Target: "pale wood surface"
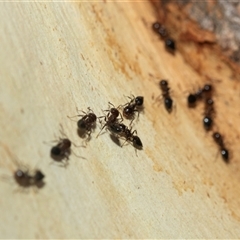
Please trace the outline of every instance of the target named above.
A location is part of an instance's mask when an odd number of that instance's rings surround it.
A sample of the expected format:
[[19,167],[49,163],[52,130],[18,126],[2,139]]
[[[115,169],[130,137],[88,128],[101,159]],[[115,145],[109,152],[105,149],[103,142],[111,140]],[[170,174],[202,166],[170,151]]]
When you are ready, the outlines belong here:
[[[205,81],[190,68],[179,54],[172,56],[165,51],[163,45],[152,32],[151,24],[155,19],[153,10],[147,1],[143,2],[87,3],[1,3],[0,14],[1,47],[0,66],[1,86],[0,90],[1,148],[0,174],[7,174],[11,176],[16,167],[12,159],[14,154],[33,168],[37,165],[46,175],[46,185],[36,193],[32,190],[24,193],[15,191],[17,187],[16,183],[9,184],[4,181],[0,181],[0,238],[178,238],[240,238],[240,207],[239,141],[239,84],[228,76],[229,70],[223,69],[219,74],[219,80],[216,84],[217,126],[224,135],[231,154],[231,165],[224,164],[213,141],[210,134],[206,134],[202,126],[202,104],[195,110],[189,110],[186,106],[187,91],[195,89]],[[76,108],[85,109],[89,106],[99,115],[103,114],[100,109],[106,109],[109,100],[116,105],[123,104],[130,93],[145,96],[145,111],[140,117],[135,126],[144,146],[144,150],[138,152],[138,158],[132,146],[128,145],[121,148],[111,141],[108,132],[95,139],[99,129],[99,125],[86,149],[73,149],[77,153],[87,159],[83,160],[72,155],[67,169],[52,164],[49,155],[50,147],[42,142],[54,139],[54,135],[59,135],[59,123],[63,124],[66,134],[77,144],[82,144],[82,140],[76,135],[76,123],[69,120],[66,115],[76,115]],[[153,95],[157,97],[160,93],[157,82],[162,78],[169,79],[173,97],[176,103],[176,110],[169,115],[161,104],[154,104]]]

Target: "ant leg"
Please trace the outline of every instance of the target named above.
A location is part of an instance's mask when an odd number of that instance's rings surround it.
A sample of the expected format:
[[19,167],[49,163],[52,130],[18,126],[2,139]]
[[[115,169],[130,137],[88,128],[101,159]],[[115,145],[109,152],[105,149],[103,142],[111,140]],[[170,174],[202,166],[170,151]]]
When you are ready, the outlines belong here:
[[66,116],[72,121],[77,122],[77,121],[71,119],[76,117],[83,116],[81,115],[76,115],[71,117],[70,116]]
[[137,149],[135,147],[135,153],[138,158],[137,152]]
[[105,123],[103,127],[102,127],[100,131],[96,137],[97,139],[98,137],[104,128],[106,127],[107,123]]
[[128,140],[126,138],[125,142],[120,146],[123,147]]
[[72,150],[71,149],[71,153],[73,153],[73,155],[79,158],[86,159],[86,158],[78,155]]

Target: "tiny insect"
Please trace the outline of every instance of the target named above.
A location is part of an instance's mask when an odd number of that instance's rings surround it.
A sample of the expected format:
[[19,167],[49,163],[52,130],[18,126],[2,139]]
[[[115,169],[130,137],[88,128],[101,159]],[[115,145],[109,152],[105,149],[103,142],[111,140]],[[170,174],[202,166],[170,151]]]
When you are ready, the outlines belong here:
[[130,124],[130,126],[132,122],[135,118],[135,112],[137,112],[139,118],[139,112],[143,109],[144,97],[142,96],[133,97],[135,96],[131,97],[133,98],[127,97],[131,99],[130,102],[129,102],[122,106],[126,106],[123,109],[123,115],[126,119],[130,119],[132,120]]
[[85,137],[86,133],[87,134],[89,139],[90,137],[92,132],[96,125],[97,116],[96,116],[92,110],[88,107],[88,112],[81,111],[85,114],[82,114],[71,117],[68,116],[69,119],[76,117],[83,117],[77,121],[78,131],[78,132],[81,137]]
[[43,185],[43,180],[45,176],[40,170],[35,170],[34,174],[32,175],[30,175],[28,170],[17,169],[14,173],[14,178],[17,184],[22,187],[26,188],[31,186],[35,186],[39,188],[41,188]]
[[206,99],[205,104],[205,108],[204,113],[203,124],[206,131],[207,129],[207,131],[211,129],[212,128],[213,120],[212,120],[214,112],[214,109],[213,104],[214,106],[214,101],[211,99]]
[[193,108],[195,107],[198,100],[202,100],[204,97],[204,99],[208,99],[212,97],[212,85],[208,84],[205,84],[203,88],[201,88],[195,93],[190,93],[187,99],[188,107]]
[[60,138],[57,145],[53,146],[51,149],[51,156],[54,160],[59,161],[63,161],[64,159],[69,160],[69,156],[71,153],[71,141],[69,139],[65,138]]
[[29,170],[29,167],[21,163],[17,156],[14,155],[10,150],[8,146],[2,143],[1,144],[2,146],[10,157],[13,162],[15,166],[15,170],[12,172],[12,176],[6,175],[1,175],[1,179],[10,182],[15,181],[19,187],[23,188],[21,189],[32,187],[41,188],[46,184],[42,181],[45,177],[45,175],[39,169]]
[[[137,134],[137,130],[131,131],[133,129],[129,128],[131,129],[128,129],[127,126],[123,132],[123,136],[126,140],[127,141],[131,142],[135,148],[141,150],[143,147],[143,145],[139,137],[136,135],[134,134]],[[124,145],[123,143],[122,147]]]
[[119,108],[115,108],[115,106],[111,103],[109,101],[109,105],[113,106],[108,110],[103,110],[107,112],[108,112],[107,115],[99,117],[98,119],[103,118],[104,118],[105,123],[104,124],[101,129],[98,135],[96,136],[98,137],[103,129],[107,126],[109,126],[115,123],[119,123],[123,121],[122,115],[121,114],[118,109]]
[[223,160],[227,163],[229,162],[229,153],[225,146],[223,142],[223,139],[220,133],[216,132],[214,132],[212,136],[213,136],[214,141],[216,142],[220,149]]
[[171,97],[170,96],[170,88],[169,88],[167,80],[161,80],[159,83],[160,87],[162,91],[162,96],[164,100],[164,104],[166,109],[169,113],[172,111],[173,101]]
[[73,145],[76,147],[84,147],[82,146],[78,146],[68,139],[67,135],[64,133],[62,125],[60,123],[60,131],[62,138],[61,136],[58,140],[54,140],[53,142],[57,142],[57,144],[51,148],[50,155],[52,159],[58,162],[61,162],[65,168],[68,164],[69,156],[70,156],[72,152],[76,157],[82,158],[84,158],[77,155],[71,150],[71,146]]

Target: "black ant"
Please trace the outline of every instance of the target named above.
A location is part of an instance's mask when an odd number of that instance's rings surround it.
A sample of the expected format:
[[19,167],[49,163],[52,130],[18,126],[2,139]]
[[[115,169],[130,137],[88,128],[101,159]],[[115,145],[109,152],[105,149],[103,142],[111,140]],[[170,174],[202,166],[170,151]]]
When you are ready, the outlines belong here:
[[[115,108],[115,106],[111,103],[109,101],[109,105],[110,105],[113,107],[109,109],[111,110],[103,110],[107,112],[108,112],[106,116],[103,116],[99,117],[99,119],[104,117],[105,123],[101,129],[98,135],[96,136],[98,137],[102,130],[107,126],[109,126],[115,123],[119,123],[123,121],[122,115],[121,114],[118,109],[119,108]],[[119,117],[120,114],[120,119]]]
[[212,115],[214,112],[214,106],[213,108],[214,101],[210,98],[211,99],[206,99],[205,105],[205,109],[204,114],[205,116],[203,120],[204,127],[207,131],[211,129],[213,121],[212,119]]
[[168,86],[168,84],[167,80],[161,80],[159,84],[162,91],[162,96],[164,100],[164,104],[167,111],[170,113],[172,110],[173,101],[172,98],[171,98],[169,93],[170,89]]
[[127,97],[131,99],[130,102],[129,102],[124,105],[125,107],[123,109],[123,116],[128,119],[132,119],[131,124],[134,119],[135,117],[135,112],[138,112],[138,116],[139,116],[139,112],[140,110],[143,106],[144,98],[143,96],[139,96],[135,97],[133,95],[133,98]]
[[[109,130],[113,133],[125,138],[125,140],[131,142],[135,148],[140,149],[142,149],[143,146],[141,141],[139,137],[133,134],[137,133],[137,130],[131,131],[132,128],[129,129],[127,126],[121,123],[114,123],[109,126]],[[124,145],[123,143],[122,147]]]
[[160,22],[156,22],[152,24],[152,28],[154,31],[155,32],[163,39],[165,43],[165,47],[169,52],[173,54],[174,53],[176,49],[176,45],[175,40],[169,37],[169,34],[165,26],[159,23]]
[[[68,138],[61,139],[61,137],[57,145],[52,147],[51,150],[51,157],[56,161],[63,161],[63,159],[69,160],[69,156],[71,153],[71,142]],[[67,164],[67,163],[68,162],[64,163]]]
[[227,149],[226,149],[224,144],[223,141],[221,134],[217,132],[216,132],[212,134],[213,138],[218,145],[220,149],[223,160],[227,163],[229,162],[229,154]]
[[88,106],[88,112],[81,111],[85,114],[78,115],[71,117],[68,116],[70,119],[78,116],[81,117],[82,117],[77,123],[78,129],[78,133],[80,137],[85,137],[86,132],[89,138],[92,132],[93,128],[95,128],[97,117],[92,110]]
[[[65,167],[68,163],[69,157],[72,151],[71,149],[71,145],[73,145],[76,147],[80,147],[70,141],[67,137],[63,130],[63,128],[61,124],[60,125],[61,127],[60,132],[63,137],[64,135],[64,138],[59,138],[59,140],[55,140],[58,142],[57,145],[53,146],[51,149],[50,154],[53,160],[60,162],[62,162],[64,165]],[[77,155],[73,152],[75,156],[79,157],[81,157]],[[64,163],[63,160],[66,160]]]
[[[134,135],[135,133],[137,134],[137,130],[131,131],[131,128],[129,129],[128,130],[127,126],[123,132],[123,135],[126,140],[127,141],[131,142],[135,148],[139,149],[140,151],[143,147],[142,143],[140,139],[137,135]],[[124,145],[123,143],[122,147]]]
[[199,99],[200,101],[203,97],[206,98],[211,98],[212,96],[212,85],[208,84],[205,84],[203,88],[199,89],[196,93],[193,93],[189,94],[188,98],[187,99],[188,105],[191,109],[192,108],[196,106],[196,103]]
[[17,169],[14,173],[14,178],[18,185],[22,187],[26,187],[35,186],[39,188],[40,188],[44,185],[43,180],[45,176],[40,170],[35,170],[34,174],[32,175],[29,174],[28,170]]

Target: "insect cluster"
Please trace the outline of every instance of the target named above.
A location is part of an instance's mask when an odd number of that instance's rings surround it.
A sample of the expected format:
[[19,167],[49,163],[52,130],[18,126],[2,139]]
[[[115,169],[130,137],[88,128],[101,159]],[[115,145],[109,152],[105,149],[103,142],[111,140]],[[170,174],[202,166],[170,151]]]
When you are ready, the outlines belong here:
[[152,28],[154,32],[158,34],[161,39],[164,40],[165,44],[165,47],[169,52],[174,53],[176,49],[176,45],[174,39],[171,38],[169,33],[164,25],[158,22],[156,22],[152,24]]
[[[205,84],[202,88],[198,89],[197,92],[189,94],[187,100],[188,106],[191,108],[195,108],[197,104],[197,102],[201,100],[204,101],[204,109],[203,126],[206,131],[211,131],[214,125],[214,117],[215,113],[214,102],[212,98],[213,92],[213,86],[210,84]],[[212,135],[214,140],[217,144],[221,152],[222,157],[225,162],[228,163],[229,161],[229,156],[228,151],[225,146],[223,142],[223,139],[220,133],[216,132],[215,131]]]
[[[188,95],[187,102],[189,108],[195,108],[199,101],[204,101],[204,110],[203,125],[205,130],[208,131],[212,130],[214,123],[214,117],[215,113],[214,102],[212,98],[213,88],[211,84],[205,84],[202,88],[198,89],[195,93],[191,93]],[[161,39],[165,41],[165,47],[169,52],[174,53],[176,49],[175,42],[171,37],[170,39],[169,33],[164,25],[157,21],[152,24],[153,31],[159,35]],[[162,96],[166,110],[170,113],[172,110],[173,101],[169,93],[170,88],[168,86],[168,82],[165,80],[161,80],[159,84],[162,92]],[[214,140],[217,144],[221,152],[223,160],[227,163],[229,162],[229,156],[228,151],[225,147],[222,137],[219,132],[214,132],[212,136]]]
[[[141,110],[143,110],[144,96],[139,96],[135,97],[127,97],[131,100],[126,103],[126,104],[115,107],[113,104],[109,103],[109,108],[102,111],[105,112],[104,116],[97,117],[91,108],[88,108],[86,112],[81,110],[81,114],[71,117],[68,116],[68,118],[72,119],[76,117],[81,117],[77,122],[77,129],[78,135],[88,141],[91,139],[91,135],[97,124],[97,118],[101,125],[101,129],[97,136],[97,138],[105,127],[112,135],[113,135],[118,139],[123,139],[125,142],[120,146],[123,147],[126,142],[131,143],[136,150],[140,150],[144,147],[140,139],[137,135],[137,130],[132,130],[132,124],[134,120],[139,118],[139,114]],[[44,186],[44,182],[43,182],[45,175],[41,171],[37,169],[30,172],[29,169],[20,164],[19,162],[15,161],[17,169],[14,173],[14,180],[20,187],[25,188],[33,186],[40,188]],[[69,157],[73,152],[71,148],[72,146],[79,147],[70,140],[64,132],[61,124],[60,134],[62,135],[59,139],[52,141],[57,143],[50,148],[50,157],[56,162],[60,162],[65,168],[68,164]],[[125,125],[123,122],[123,117],[131,121],[130,122],[129,126]]]

